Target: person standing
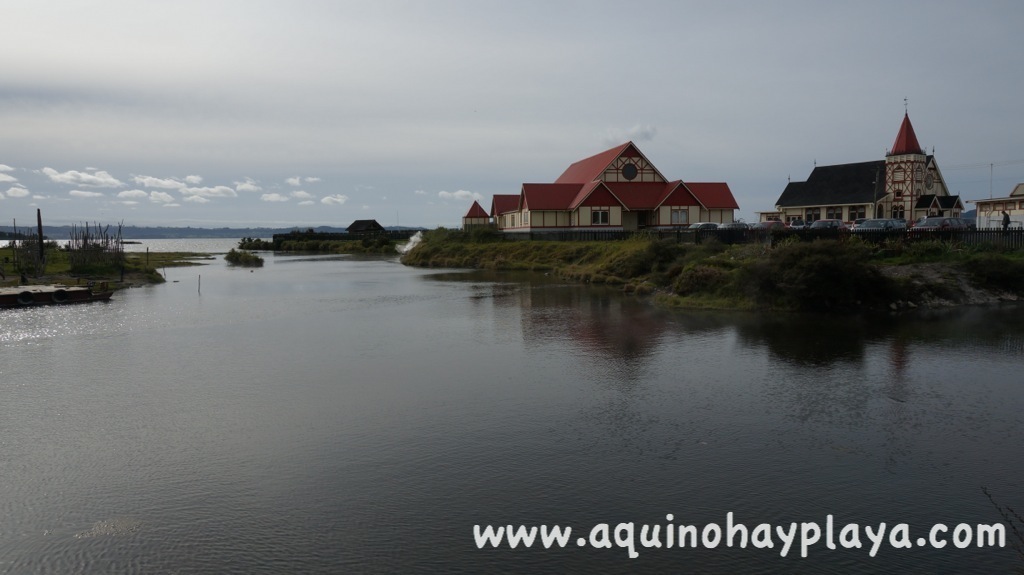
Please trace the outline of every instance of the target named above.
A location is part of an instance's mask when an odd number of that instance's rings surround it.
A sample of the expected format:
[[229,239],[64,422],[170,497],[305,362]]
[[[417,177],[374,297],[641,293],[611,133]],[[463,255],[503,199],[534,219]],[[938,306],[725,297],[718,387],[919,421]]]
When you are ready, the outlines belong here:
[[1002,213],[1002,229],[1004,232],[1008,230],[1010,222],[1010,217],[1008,213],[1004,210],[1000,213]]

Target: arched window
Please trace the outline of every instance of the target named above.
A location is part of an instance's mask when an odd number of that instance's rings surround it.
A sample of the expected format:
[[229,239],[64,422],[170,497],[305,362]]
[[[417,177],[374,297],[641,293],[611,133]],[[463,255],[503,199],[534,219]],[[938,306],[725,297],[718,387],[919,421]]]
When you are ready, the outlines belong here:
[[903,205],[894,205],[892,208],[892,219],[905,219],[905,209]]

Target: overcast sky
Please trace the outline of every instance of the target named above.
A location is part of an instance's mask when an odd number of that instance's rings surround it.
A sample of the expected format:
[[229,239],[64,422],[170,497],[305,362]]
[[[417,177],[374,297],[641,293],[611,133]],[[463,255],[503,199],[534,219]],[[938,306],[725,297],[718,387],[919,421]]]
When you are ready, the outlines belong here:
[[475,197],[487,208],[494,193],[518,193],[523,182],[552,182],[571,163],[632,139],[668,179],[728,182],[746,219],[772,207],[789,179],[803,181],[815,165],[881,160],[894,141],[904,113],[904,97],[920,143],[935,154],[951,191],[968,200],[1006,194],[1024,178],[1024,2],[1014,1],[843,2],[443,1],[84,1],[3,3],[0,30],[0,223],[33,222],[37,206],[48,224],[91,222],[181,226],[347,226],[354,219],[374,218],[386,225],[457,225]]

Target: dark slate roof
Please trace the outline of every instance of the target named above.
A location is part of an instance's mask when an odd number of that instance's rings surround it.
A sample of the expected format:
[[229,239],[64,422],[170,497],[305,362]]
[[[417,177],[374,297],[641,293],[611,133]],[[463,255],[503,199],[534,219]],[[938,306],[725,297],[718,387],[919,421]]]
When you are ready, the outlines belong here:
[[345,230],[349,233],[373,232],[384,231],[384,227],[379,224],[376,220],[356,220]]
[[884,193],[885,175],[885,160],[815,167],[806,182],[790,182],[775,204],[780,207],[859,204],[871,204]]
[[928,209],[935,203],[939,209],[943,210],[962,209],[964,208],[960,200],[958,195],[946,196],[937,196],[933,194],[927,194],[919,197],[914,209]]

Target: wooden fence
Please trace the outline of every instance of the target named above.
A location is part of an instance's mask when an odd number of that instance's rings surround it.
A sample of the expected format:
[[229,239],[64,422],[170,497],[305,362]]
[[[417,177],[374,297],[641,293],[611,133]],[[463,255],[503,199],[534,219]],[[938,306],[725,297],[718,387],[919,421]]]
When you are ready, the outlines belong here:
[[1024,249],[1024,230],[1016,229],[1005,231],[995,229],[926,231],[902,230],[864,230],[857,232],[830,229],[812,230],[708,229],[702,230],[682,229],[678,230],[648,230],[638,231],[604,230],[539,231],[502,234],[506,241],[617,241],[639,238],[673,240],[679,243],[699,243],[707,241],[717,241],[727,244],[741,244],[745,243],[768,244],[787,238],[796,238],[802,241],[812,241],[818,239],[833,239],[842,240],[853,238],[873,243],[894,242],[910,242],[932,240],[969,245],[989,244],[1008,249]]

